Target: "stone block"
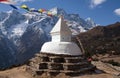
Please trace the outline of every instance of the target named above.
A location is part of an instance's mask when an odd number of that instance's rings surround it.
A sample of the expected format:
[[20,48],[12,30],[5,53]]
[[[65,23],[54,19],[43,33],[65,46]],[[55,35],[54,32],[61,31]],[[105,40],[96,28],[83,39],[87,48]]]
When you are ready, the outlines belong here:
[[49,65],[49,69],[52,70],[63,70],[63,64],[54,63],[50,63]]
[[45,56],[41,56],[41,58],[40,56],[41,62],[49,62],[49,57]]
[[39,65],[39,69],[48,69],[48,64],[46,63],[40,63]]
[[53,63],[64,63],[65,62],[64,58],[60,57],[50,57],[50,61]]

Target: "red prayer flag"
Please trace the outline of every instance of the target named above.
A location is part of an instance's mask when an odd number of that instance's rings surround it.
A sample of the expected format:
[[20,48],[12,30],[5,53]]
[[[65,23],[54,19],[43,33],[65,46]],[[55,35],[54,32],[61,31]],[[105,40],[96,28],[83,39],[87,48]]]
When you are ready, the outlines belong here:
[[0,2],[9,1],[7,0],[0,0]]

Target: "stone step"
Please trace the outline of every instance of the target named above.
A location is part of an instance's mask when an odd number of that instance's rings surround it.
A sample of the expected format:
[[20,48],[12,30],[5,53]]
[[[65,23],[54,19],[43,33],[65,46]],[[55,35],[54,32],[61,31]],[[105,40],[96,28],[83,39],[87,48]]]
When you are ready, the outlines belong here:
[[90,71],[95,69],[95,66],[89,66],[89,67],[78,69],[80,70],[60,70],[48,69],[43,69],[37,70],[40,72],[51,72],[64,73],[79,73],[83,72]]
[[64,73],[68,75],[80,75],[80,74],[93,71],[95,68],[94,66],[89,66],[91,67],[83,68],[82,68],[78,70],[73,71],[71,70],[67,70],[61,71]]
[[78,70],[82,68],[86,68],[90,66],[88,64],[82,65],[76,64],[78,65],[63,65],[64,69],[67,70]]
[[65,61],[65,59],[61,57],[49,57],[51,62],[54,63],[64,63]]
[[87,62],[79,62],[77,63],[61,63],[64,65],[79,65],[79,66],[91,64]]
[[85,58],[83,57],[64,57],[64,59],[79,59],[83,60]]
[[42,62],[50,62],[63,63],[63,62],[70,63],[75,63],[85,60],[85,58],[84,57],[79,55],[80,56],[76,56],[66,55],[60,55],[62,56],[53,54],[48,54],[48,55],[44,53],[45,54],[42,53],[37,55],[38,56],[39,56]]
[[79,75],[83,73],[90,72],[93,70],[94,70],[95,66],[89,66],[89,67],[78,69],[80,70],[61,70],[47,69],[40,69],[36,71],[37,76],[38,75],[42,75],[43,73],[47,73],[51,75],[56,75],[60,73],[65,73],[67,75],[73,75],[71,76],[76,75],[74,76]]
[[62,63],[50,62],[41,62],[39,63],[43,63],[52,64],[50,63],[54,64],[58,64],[69,65],[82,65],[91,64],[88,62],[84,61],[84,62],[72,63],[64,63],[66,62]]
[[63,65],[64,64],[54,63],[49,63],[48,66],[49,69],[52,70],[64,70]]
[[72,59],[83,59],[84,57],[77,56],[75,57],[76,56],[71,57],[73,56],[68,57],[67,55],[67,57],[57,56],[49,56],[49,58],[59,58]]
[[75,59],[65,59],[65,62],[68,63],[77,63],[82,62],[87,60]]
[[54,56],[57,57],[83,57],[83,55],[67,55],[61,54],[57,54],[45,53],[41,52],[39,56],[46,56],[50,57]]
[[78,70],[82,68],[85,68],[90,66],[89,63],[86,62],[74,64],[72,63],[52,63],[48,62],[50,63],[43,62],[45,63],[40,63],[39,65],[39,69],[44,69],[57,70]]
[[49,57],[51,62],[55,62],[62,63],[64,62],[69,63],[76,63],[82,61],[84,61],[84,58],[80,57],[63,57],[65,58],[61,57],[55,57],[51,56],[53,57]]

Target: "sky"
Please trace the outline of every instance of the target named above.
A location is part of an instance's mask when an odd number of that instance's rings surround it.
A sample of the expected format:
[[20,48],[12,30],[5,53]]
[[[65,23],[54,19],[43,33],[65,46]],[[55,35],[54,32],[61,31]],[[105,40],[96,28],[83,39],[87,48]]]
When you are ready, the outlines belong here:
[[[80,17],[84,19],[88,18],[89,17],[96,23],[104,26],[107,25],[112,24],[116,22],[120,22],[120,0],[12,0],[14,1],[18,4],[14,4],[17,6],[21,6],[19,5],[25,4],[31,8],[35,8],[38,9],[43,8],[48,10],[55,7],[61,8],[65,10],[68,14],[79,14]],[[3,11],[8,11],[12,9],[12,8],[5,4],[0,4],[0,12]],[[20,12],[22,12],[25,10],[19,9]]]

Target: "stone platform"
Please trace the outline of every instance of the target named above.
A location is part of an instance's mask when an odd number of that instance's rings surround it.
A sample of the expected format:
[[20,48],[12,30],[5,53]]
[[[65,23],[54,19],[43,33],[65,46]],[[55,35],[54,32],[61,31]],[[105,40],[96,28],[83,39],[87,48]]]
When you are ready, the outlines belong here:
[[89,62],[85,59],[85,57],[81,55],[76,56],[66,55],[62,55],[58,54],[60,55],[44,53],[40,52],[42,53],[36,54],[35,58],[31,59],[29,65],[28,63],[28,67],[27,70],[31,71],[32,74],[35,74],[40,75],[44,73],[48,73],[52,75],[62,73],[68,74],[69,75],[74,74],[78,74],[85,73],[85,72],[94,70],[95,66],[94,66]]

